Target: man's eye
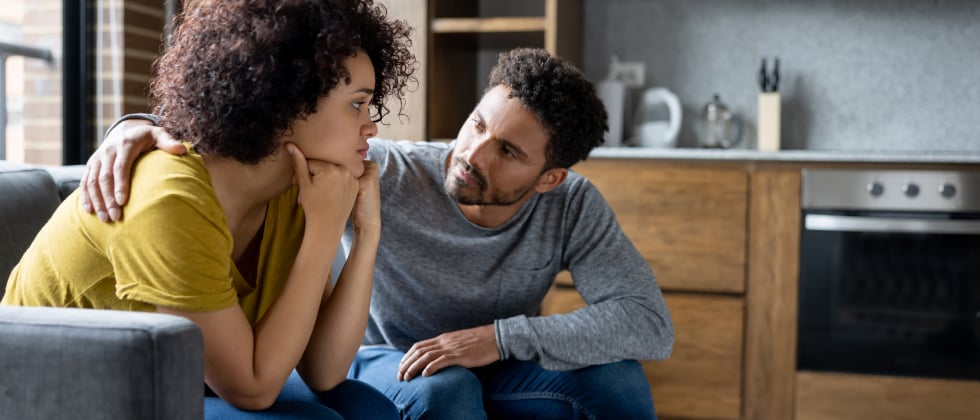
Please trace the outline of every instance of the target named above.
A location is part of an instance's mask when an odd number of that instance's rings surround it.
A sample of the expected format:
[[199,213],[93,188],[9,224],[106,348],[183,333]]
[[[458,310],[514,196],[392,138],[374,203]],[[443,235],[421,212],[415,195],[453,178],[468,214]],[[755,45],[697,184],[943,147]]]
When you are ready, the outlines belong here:
[[355,101],[357,102],[352,102],[352,107],[356,110],[360,110],[363,105],[367,103],[364,101]]
[[502,148],[505,155],[512,158],[516,158],[518,156],[517,155],[513,149],[514,148],[512,148],[508,146],[505,146]]

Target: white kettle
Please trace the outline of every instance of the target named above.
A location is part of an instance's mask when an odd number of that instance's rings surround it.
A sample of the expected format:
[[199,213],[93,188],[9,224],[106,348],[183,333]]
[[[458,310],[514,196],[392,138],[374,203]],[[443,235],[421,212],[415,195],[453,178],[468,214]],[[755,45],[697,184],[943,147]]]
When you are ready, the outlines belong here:
[[645,91],[638,106],[635,116],[633,139],[633,143],[639,146],[657,148],[669,148],[676,147],[682,120],[682,109],[678,97],[668,89],[661,87],[654,87]]

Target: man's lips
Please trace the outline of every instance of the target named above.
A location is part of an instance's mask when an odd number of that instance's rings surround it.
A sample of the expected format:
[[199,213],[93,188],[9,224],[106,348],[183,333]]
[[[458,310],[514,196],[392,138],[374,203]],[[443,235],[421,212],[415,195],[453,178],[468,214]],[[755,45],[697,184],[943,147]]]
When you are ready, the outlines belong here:
[[362,158],[362,159],[366,159],[369,148],[369,146],[365,146],[365,147],[358,149],[357,152]]
[[477,177],[473,175],[468,172],[461,166],[457,166],[458,170],[457,173],[457,177],[464,181],[467,185],[475,185],[483,188],[483,182]]

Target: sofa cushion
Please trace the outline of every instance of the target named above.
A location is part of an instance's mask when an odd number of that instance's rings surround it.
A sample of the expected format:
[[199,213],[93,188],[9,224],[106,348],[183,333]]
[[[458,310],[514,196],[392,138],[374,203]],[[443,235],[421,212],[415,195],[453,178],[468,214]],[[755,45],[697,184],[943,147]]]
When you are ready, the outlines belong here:
[[59,193],[61,201],[63,200],[75,190],[78,188],[82,175],[84,175],[85,165],[69,165],[65,166],[46,166],[45,168],[52,176]]
[[0,238],[4,238],[0,243],[0,297],[2,297],[9,274],[13,267],[17,263],[40,229],[48,220],[61,201],[55,181],[47,170],[27,165],[0,161]]

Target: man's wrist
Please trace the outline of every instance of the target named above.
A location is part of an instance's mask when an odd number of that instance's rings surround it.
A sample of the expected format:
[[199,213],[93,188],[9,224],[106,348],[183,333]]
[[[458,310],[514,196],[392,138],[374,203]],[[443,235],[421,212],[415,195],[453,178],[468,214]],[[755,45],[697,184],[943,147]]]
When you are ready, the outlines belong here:
[[131,113],[123,116],[116,120],[106,131],[105,136],[107,137],[109,132],[110,132],[117,126],[123,122],[129,120],[137,119],[147,121],[156,126],[160,126],[160,118],[155,115],[147,113]]

